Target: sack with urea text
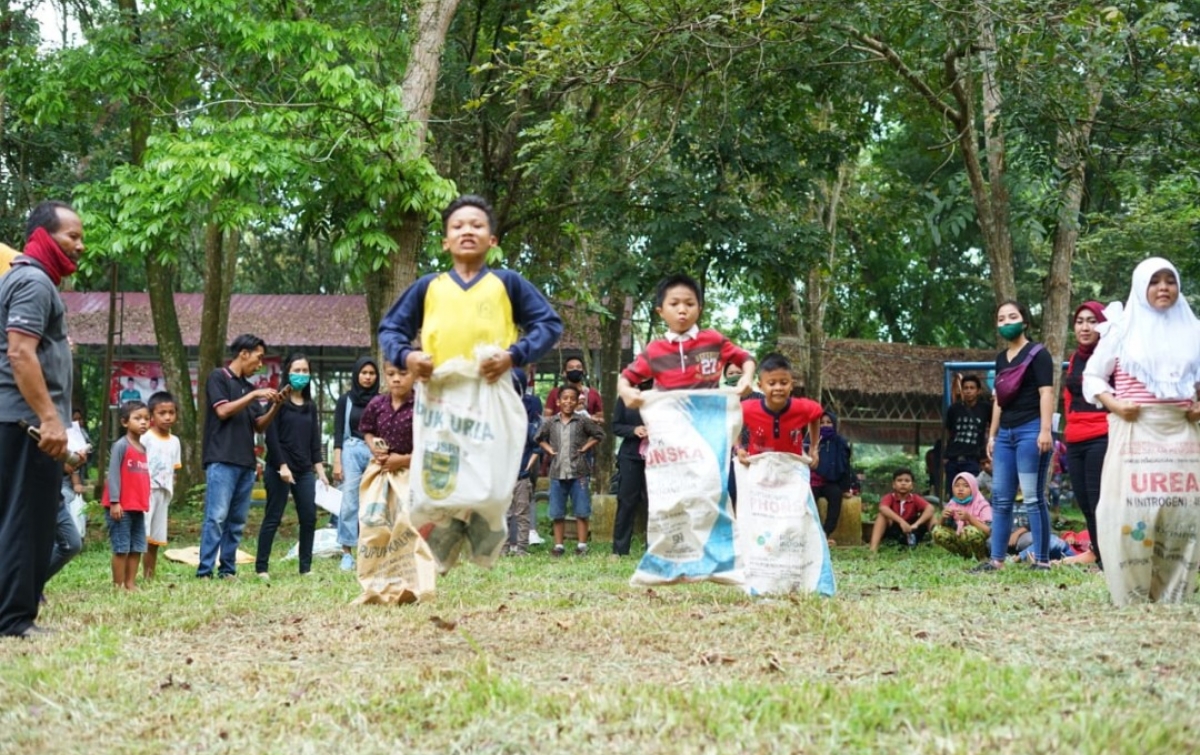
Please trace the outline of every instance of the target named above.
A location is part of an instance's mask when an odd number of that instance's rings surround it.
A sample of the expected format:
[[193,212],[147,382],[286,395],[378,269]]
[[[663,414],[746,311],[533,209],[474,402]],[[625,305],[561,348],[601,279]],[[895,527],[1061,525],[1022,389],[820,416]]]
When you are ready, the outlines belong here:
[[798,592],[814,592],[826,596],[835,595],[835,584],[827,538],[823,530],[810,485],[810,468],[807,459],[788,453],[771,452],[750,457],[748,465],[736,463],[738,537],[745,570],[745,590],[752,595]]
[[736,443],[741,425],[741,406],[737,394],[726,390],[704,390],[696,391],[644,391],[645,402],[639,411],[649,433],[644,454],[648,502],[647,549],[630,581],[634,585],[654,585],[707,580],[740,586],[743,581],[742,564],[735,546],[736,533],[728,492],[731,447]]
[[1015,364],[1011,365],[997,374],[994,381],[994,394],[997,402],[1001,408],[1006,408],[1017,396],[1027,370],[1035,356],[1044,348],[1042,344],[1036,342],[1029,350],[1024,358]]
[[479,364],[499,351],[493,347],[478,349],[475,360],[451,359],[436,368],[429,382],[417,384],[414,417],[414,451],[412,459],[413,522],[428,542],[443,573],[458,561],[465,546],[475,564],[491,568],[507,538],[506,514],[517,477],[528,427],[525,409],[508,375],[491,384],[479,376]]
[[1101,491],[1096,513],[1097,539],[1105,577],[1114,605],[1149,602],[1177,603],[1192,599],[1192,585],[1200,562],[1200,427],[1186,419],[1186,407],[1163,405],[1141,405],[1135,422],[1128,422],[1114,414],[1109,415],[1109,440],[1101,475]]
[[409,603],[431,598],[435,592],[436,567],[432,552],[412,523],[409,514],[409,470],[387,473],[381,465],[372,461],[364,472],[360,488],[360,501],[357,575],[363,592],[352,602],[356,604],[379,603]]

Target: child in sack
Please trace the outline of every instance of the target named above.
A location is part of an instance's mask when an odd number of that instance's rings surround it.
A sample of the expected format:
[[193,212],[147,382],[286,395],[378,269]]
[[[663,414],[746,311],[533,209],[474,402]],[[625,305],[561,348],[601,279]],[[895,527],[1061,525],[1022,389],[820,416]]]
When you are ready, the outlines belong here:
[[140,401],[130,401],[120,405],[119,418],[127,433],[115,442],[111,451],[108,474],[102,498],[112,551],[112,574],[114,586],[135,591],[137,571],[141,555],[146,551],[145,515],[150,506],[151,484],[146,450],[141,440],[150,426],[150,414],[146,404]]
[[651,341],[633,363],[622,372],[618,380],[618,393],[629,409],[639,408],[643,402],[641,391],[634,386],[653,379],[654,388],[660,390],[681,390],[719,388],[724,365],[731,362],[744,370],[735,387],[739,395],[745,396],[751,389],[756,363],[750,355],[716,330],[699,328],[697,324],[703,310],[703,297],[698,283],[688,275],[676,274],[660,282],[656,290],[655,311],[666,323],[668,330],[664,338]]
[[576,521],[577,544],[576,556],[586,555],[591,506],[590,493],[585,482],[590,474],[585,454],[604,440],[604,431],[590,418],[576,413],[580,393],[574,386],[567,385],[559,388],[558,399],[559,415],[546,421],[537,432],[535,439],[550,458],[550,482],[549,515],[553,522],[554,545],[551,555],[558,558],[565,553],[564,539],[565,533],[566,498],[570,496]]

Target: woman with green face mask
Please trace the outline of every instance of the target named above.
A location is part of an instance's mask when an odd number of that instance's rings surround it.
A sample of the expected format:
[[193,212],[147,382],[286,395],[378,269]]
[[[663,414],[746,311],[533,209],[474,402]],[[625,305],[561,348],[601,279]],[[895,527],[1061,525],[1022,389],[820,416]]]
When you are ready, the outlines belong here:
[[1008,344],[996,357],[995,399],[986,452],[993,463],[991,558],[976,567],[976,571],[995,571],[1003,566],[1011,532],[1014,504],[1018,488],[1022,492],[1033,538],[1035,561],[1033,568],[1039,570],[1049,569],[1050,524],[1045,492],[1052,448],[1051,423],[1055,402],[1053,390],[1053,361],[1042,345],[1029,340],[1028,331],[1031,320],[1027,307],[1015,301],[1005,301],[997,309],[997,332]]
[[264,483],[267,495],[265,512],[258,540],[256,572],[260,579],[269,579],[269,560],[275,534],[279,526],[290,493],[294,500],[299,522],[299,570],[301,574],[310,574],[316,519],[316,479],[329,484],[324,467],[320,422],[311,392],[311,370],[309,362],[303,354],[293,353],[285,360],[280,390],[287,395],[275,420],[266,431],[267,456],[264,471]]

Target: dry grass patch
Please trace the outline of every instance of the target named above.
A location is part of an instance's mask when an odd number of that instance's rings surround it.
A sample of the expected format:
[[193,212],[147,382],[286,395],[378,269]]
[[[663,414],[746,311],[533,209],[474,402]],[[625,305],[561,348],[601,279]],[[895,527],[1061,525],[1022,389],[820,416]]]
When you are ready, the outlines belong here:
[[552,748],[589,752],[691,753],[710,752],[1184,752],[1200,735],[1200,664],[1191,641],[1200,607],[1110,609],[1100,575],[1071,570],[1039,575],[1017,570],[984,577],[965,574],[965,563],[929,548],[868,556],[863,549],[839,549],[834,555],[840,595],[832,600],[801,597],[754,601],[727,586],[691,585],[649,589],[628,587],[633,560],[610,561],[596,547],[587,558],[505,560],[491,573],[465,566],[440,580],[435,601],[409,607],[349,606],[358,586],[330,560],[317,563],[318,577],[304,580],[280,562],[268,584],[247,575],[232,583],[195,580],[187,568],[168,565],[156,583],[133,595],[113,593],[106,584],[107,554],[97,542],[52,585],[46,623],[61,632],[48,642],[0,642],[0,751],[45,753],[406,752],[521,753]]

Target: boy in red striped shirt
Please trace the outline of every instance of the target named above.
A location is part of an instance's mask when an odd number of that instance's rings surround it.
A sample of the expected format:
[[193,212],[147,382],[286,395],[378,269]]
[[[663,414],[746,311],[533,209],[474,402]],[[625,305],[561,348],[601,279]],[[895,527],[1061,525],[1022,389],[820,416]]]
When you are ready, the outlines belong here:
[[724,365],[731,362],[742,367],[743,375],[737,385],[738,394],[746,395],[751,389],[756,363],[749,353],[734,344],[715,329],[700,329],[697,325],[703,306],[703,297],[697,282],[687,275],[677,274],[665,279],[658,285],[655,298],[656,312],[667,323],[668,331],[664,338],[651,341],[633,363],[622,372],[618,381],[618,392],[628,408],[635,409],[642,405],[641,391],[634,386],[652,379],[657,390],[709,389],[719,387]]

